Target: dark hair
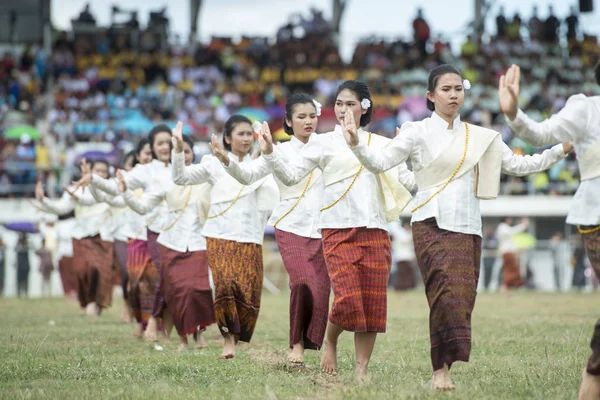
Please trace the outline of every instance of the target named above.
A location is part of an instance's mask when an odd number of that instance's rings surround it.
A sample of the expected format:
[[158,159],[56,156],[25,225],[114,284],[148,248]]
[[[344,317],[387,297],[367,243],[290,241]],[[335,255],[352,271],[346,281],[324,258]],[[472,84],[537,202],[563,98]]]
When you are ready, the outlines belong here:
[[193,151],[194,147],[194,142],[190,135],[182,135],[183,141],[184,143],[188,144],[192,151],[192,153],[194,156],[192,163],[193,163],[195,159],[195,155]]
[[337,88],[336,96],[336,100],[341,91],[347,89],[351,91],[355,94],[358,99],[359,103],[364,99],[371,101],[371,105],[366,112],[367,113],[361,115],[360,122],[360,127],[364,127],[370,123],[372,117],[374,105],[373,105],[369,88],[367,84],[361,81],[355,80],[349,80],[344,82]]
[[600,86],[600,60],[599,60],[595,67],[594,72],[596,81]]
[[172,136],[172,132],[171,130],[167,125],[163,124],[159,124],[159,125],[154,126],[150,131],[148,135],[148,140],[151,148],[152,156],[155,160],[157,158],[156,154],[154,152],[153,146],[155,139],[156,136],[160,133],[168,133]]
[[[312,97],[306,94],[301,93],[299,94],[294,94],[287,99],[285,110],[285,114],[283,120],[283,128],[284,132],[293,137],[294,133],[292,127],[287,124],[286,120],[291,121],[293,112],[294,106],[298,104],[305,104],[309,103],[314,106]],[[315,109],[316,112],[316,106]]]
[[58,217],[58,221],[66,220],[67,219],[74,218],[74,211],[72,211],[66,214],[60,215]]
[[242,115],[236,115],[238,114],[232,116],[226,121],[224,129],[225,129],[223,137],[223,144],[226,150],[231,151],[231,145],[226,142],[225,138],[227,137],[231,138],[233,130],[237,124],[242,123],[247,123],[252,125],[252,122],[246,117]]
[[132,167],[134,167],[138,162],[136,157],[136,153],[137,154],[135,150],[133,150],[129,152],[124,156],[123,163],[122,162],[123,168],[127,162],[128,158],[132,158]]
[[[458,75],[462,78],[462,74],[454,66],[447,64],[442,64],[432,69],[429,74],[428,81],[428,91],[433,93],[435,89],[440,76],[450,73]],[[427,100],[427,108],[431,111],[435,111],[435,104],[428,99]]]
[[142,151],[146,145],[150,145],[150,147],[151,147],[149,139],[145,138],[142,138],[138,143],[138,144],[134,152],[135,155],[139,155]]
[[107,160],[103,159],[97,159],[93,161],[91,167],[93,169],[95,165],[100,164],[104,164],[107,168],[107,170],[110,170],[110,165]]

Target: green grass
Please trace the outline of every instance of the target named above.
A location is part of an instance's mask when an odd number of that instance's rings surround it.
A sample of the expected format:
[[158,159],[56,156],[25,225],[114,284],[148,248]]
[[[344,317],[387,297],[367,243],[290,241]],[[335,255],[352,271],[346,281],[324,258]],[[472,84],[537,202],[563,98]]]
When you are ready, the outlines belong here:
[[288,339],[288,296],[265,295],[253,343],[240,347],[235,361],[216,360],[221,350],[218,330],[213,326],[204,334],[211,347],[203,351],[177,352],[177,337],[172,335],[173,343],[164,345],[164,351],[156,351],[152,344],[134,340],[131,336],[134,326],[120,323],[121,300],[98,321],[92,322],[80,315],[77,307],[61,299],[43,300],[0,299],[0,399],[7,399],[122,399],[313,399],[418,399],[422,398],[485,399],[535,398],[540,399],[575,399],[583,368],[589,354],[589,342],[594,322],[599,316],[600,294],[555,294],[517,293],[507,299],[497,295],[479,295],[473,319],[473,349],[470,363],[456,363],[451,372],[457,388],[453,393],[433,394],[426,388],[430,375],[427,305],[424,294],[420,291],[402,295],[390,293],[388,300],[388,333],[379,336],[370,367],[371,385],[357,386],[352,381],[354,354],[352,335],[346,332],[342,335],[339,350],[340,377],[328,377],[319,372],[319,352],[308,351],[304,368],[292,367],[285,362]]

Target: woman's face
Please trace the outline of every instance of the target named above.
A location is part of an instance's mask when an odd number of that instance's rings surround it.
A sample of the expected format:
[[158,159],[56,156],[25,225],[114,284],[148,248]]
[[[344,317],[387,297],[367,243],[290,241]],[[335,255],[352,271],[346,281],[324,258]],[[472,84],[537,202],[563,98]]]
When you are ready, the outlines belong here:
[[150,146],[150,144],[146,144],[137,155],[138,163],[142,164],[142,165],[150,163],[152,160],[152,154]]
[[433,92],[427,92],[427,98],[434,103],[436,113],[440,114],[440,115],[452,117],[457,115],[464,102],[464,91],[461,77],[454,73],[447,73],[440,76],[437,81],[436,86]]
[[194,155],[193,150],[188,143],[184,142],[184,157],[185,165],[188,166],[192,164],[194,159]]
[[133,164],[134,156],[128,156],[123,164],[123,169],[126,171],[131,171],[133,168]]
[[301,103],[293,106],[292,113],[292,119],[285,122],[292,128],[294,135],[300,140],[308,138],[316,129],[318,122],[318,116],[317,118],[315,107],[313,103]]
[[170,148],[171,142],[171,135],[167,132],[161,132],[156,134],[154,138],[153,149],[156,156],[159,161],[167,163],[170,161],[171,147]]
[[360,105],[361,99],[359,99],[356,93],[348,89],[343,89],[337,96],[334,109],[337,119],[340,123],[344,120],[346,113],[351,112],[353,113],[355,123],[359,128],[360,124],[361,116],[367,112],[367,110],[363,110]]
[[97,175],[105,179],[109,179],[109,171],[107,165],[103,163],[98,162],[93,165],[92,169],[92,173]]
[[230,137],[225,137],[226,142],[231,145],[232,153],[237,154],[244,154],[244,155],[249,153],[254,142],[254,138],[252,126],[246,122],[241,122],[234,125],[233,129]]

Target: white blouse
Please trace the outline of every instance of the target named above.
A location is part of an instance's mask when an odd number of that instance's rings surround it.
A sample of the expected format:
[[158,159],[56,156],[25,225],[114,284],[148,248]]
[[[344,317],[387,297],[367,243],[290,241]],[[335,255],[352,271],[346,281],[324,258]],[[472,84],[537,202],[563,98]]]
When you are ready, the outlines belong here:
[[[206,250],[206,239],[201,235],[202,227],[199,221],[198,210],[197,206],[195,202],[191,202],[182,210],[168,212],[165,221],[165,225],[161,230],[157,239],[158,243],[170,249],[180,252]],[[135,211],[140,214],[145,214],[155,209],[161,202],[165,202],[167,191],[146,193],[141,198],[137,198],[131,190],[127,190],[122,195],[126,203]]]
[[[110,216],[108,207],[106,212],[85,218],[81,217],[75,219],[71,234],[73,239],[82,239],[86,237],[92,237],[99,234],[102,240],[111,242],[114,240],[110,230],[106,223]],[[98,203],[94,198],[88,188],[80,189],[75,190],[74,186],[68,189],[73,191],[78,200],[74,200],[66,190],[59,199],[50,199],[45,197],[42,202],[44,209],[49,212],[59,215],[64,215],[74,211],[76,204],[83,207],[94,205]]]
[[[361,136],[358,145],[351,149],[365,167],[375,173],[385,171],[405,161],[410,157],[413,170],[419,171],[431,162],[443,151],[447,148],[453,137],[461,127],[460,116],[453,121],[453,129],[447,130],[448,123],[434,112],[431,117],[422,121],[405,123],[396,137],[380,151],[375,152],[367,147],[365,138]],[[449,183],[441,192],[425,205],[412,214],[412,222],[422,221],[432,217],[436,218],[438,227],[449,231],[482,236],[479,200],[475,196],[475,174],[472,170]],[[541,154],[522,156],[514,154],[510,148],[504,144],[501,169],[504,174],[519,176],[540,172],[547,169],[566,156],[561,145],[557,145]],[[420,205],[432,196],[442,185],[418,191],[413,201],[413,205]]]
[[[295,208],[277,224],[277,229],[303,237],[314,238],[322,238],[318,231],[320,215],[319,211],[323,201],[324,182],[320,176],[317,181],[313,182]],[[262,157],[258,158],[247,163],[239,163],[230,158],[230,166],[224,166],[225,170],[233,177],[241,183],[245,185],[251,184],[271,174],[268,162]],[[278,149],[286,159],[291,160],[296,159],[304,144],[293,135],[290,141],[277,145]],[[286,213],[294,206],[298,198],[284,199],[275,207],[267,224],[272,226]],[[304,189],[307,178],[297,184]],[[318,134],[313,133],[309,140],[314,140]],[[278,184],[284,184],[275,177]]]
[[[573,141],[576,155],[583,155],[591,146],[595,142],[600,139],[600,96],[587,97],[581,93],[570,97],[564,107],[559,112],[543,122],[537,122],[528,117],[523,111],[519,110],[517,116],[513,122],[506,119],[516,135],[535,146],[547,146],[558,142]],[[582,181],[575,194],[566,221],[569,225],[600,225],[600,176],[593,179]]]
[[[122,171],[128,189],[134,190],[138,188],[143,188],[145,193],[159,192],[163,190],[168,190],[174,185],[171,176],[171,164],[167,165],[162,161],[154,160],[147,164],[137,164],[130,172]],[[166,222],[166,217],[168,213],[166,205],[162,202],[151,212],[146,215],[146,224],[149,230],[156,233],[160,233],[162,228]],[[118,189],[116,179],[107,180],[93,174],[92,185],[113,196],[118,196],[120,193]]]
[[[111,225],[114,229],[114,235],[115,240],[125,241],[129,239],[142,240],[147,240],[146,217],[128,208],[125,212],[114,215],[111,215]],[[90,191],[97,201],[106,203],[113,207],[127,207],[127,204],[122,196],[112,196],[105,192],[100,190],[93,185],[90,185]]]
[[[336,204],[332,207],[320,212],[319,229],[341,229],[361,227],[388,230],[388,225],[382,205],[381,192],[377,182],[376,175],[365,169],[360,174],[346,195]],[[300,182],[316,168],[324,169],[347,145],[340,126],[336,126],[334,131],[318,135],[303,146],[298,156],[291,160],[281,151],[280,146],[276,146],[271,154],[263,156],[275,176],[284,184],[288,186],[294,185]],[[338,182],[325,186],[320,209],[333,203],[340,198],[349,187],[354,177],[352,176]],[[399,181],[410,190],[414,184],[414,175],[403,164],[399,170]],[[362,139],[367,141],[368,133],[360,128],[358,132]]]
[[[223,239],[243,243],[254,243],[262,245],[267,220],[269,212],[265,211],[259,211],[259,206],[257,200],[257,190],[238,199],[229,210],[217,217],[207,219],[202,231],[203,236],[211,238]],[[212,185],[227,174],[223,166],[216,157],[211,157],[206,163],[185,166],[183,152],[176,154],[173,150],[171,159],[173,164],[172,177],[175,184],[182,186],[200,184],[208,182]],[[229,207],[232,202],[224,202],[211,205],[207,216],[217,215]],[[248,154],[242,162],[251,162],[251,158]],[[237,157],[230,153],[230,159]]]

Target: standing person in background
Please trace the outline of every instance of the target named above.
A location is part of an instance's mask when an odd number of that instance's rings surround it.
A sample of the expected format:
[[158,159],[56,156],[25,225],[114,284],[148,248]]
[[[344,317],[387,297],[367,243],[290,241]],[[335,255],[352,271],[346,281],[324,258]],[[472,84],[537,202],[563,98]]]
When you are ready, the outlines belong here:
[[[484,281],[483,286],[486,291],[490,289],[494,272],[494,267],[496,263],[498,250],[498,241],[496,238],[494,230],[491,226],[484,226],[483,231],[482,246],[483,268]],[[495,280],[499,279],[497,274]]]
[[42,244],[39,249],[37,249],[35,253],[39,257],[40,261],[39,266],[39,271],[42,276],[42,285],[41,290],[42,296],[50,296],[51,292],[51,284],[50,280],[51,274],[54,268],[52,257],[50,250],[46,248],[46,239],[42,239]]
[[30,269],[29,256],[29,250],[27,236],[25,233],[20,233],[17,245],[17,296],[19,297],[23,296],[28,298],[28,277]]
[[417,280],[415,274],[415,265],[416,259],[413,242],[412,233],[409,219],[403,221],[393,222],[389,224],[389,232],[391,237],[392,253],[392,258],[395,264],[395,272],[393,275],[393,286],[396,291],[403,291],[415,288],[417,284]]
[[529,223],[528,219],[523,218],[520,224],[512,226],[513,220],[511,217],[504,217],[496,229],[496,236],[498,240],[498,256],[502,258],[502,269],[503,281],[500,287],[500,292],[506,295],[509,293],[509,288],[519,288],[523,286],[523,281],[521,275],[521,271],[519,259],[517,253],[517,248],[513,240],[513,235],[524,232],[528,229]]

